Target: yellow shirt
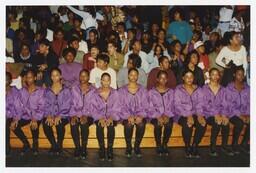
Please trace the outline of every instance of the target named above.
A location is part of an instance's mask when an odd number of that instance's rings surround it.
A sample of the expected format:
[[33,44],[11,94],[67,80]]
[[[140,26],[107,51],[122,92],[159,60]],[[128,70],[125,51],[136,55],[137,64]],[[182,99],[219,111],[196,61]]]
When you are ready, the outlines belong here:
[[113,56],[109,55],[110,58],[109,67],[113,68],[117,73],[119,70],[120,69],[123,67],[124,59],[124,55],[117,52],[116,53],[115,55],[117,56],[111,55]]

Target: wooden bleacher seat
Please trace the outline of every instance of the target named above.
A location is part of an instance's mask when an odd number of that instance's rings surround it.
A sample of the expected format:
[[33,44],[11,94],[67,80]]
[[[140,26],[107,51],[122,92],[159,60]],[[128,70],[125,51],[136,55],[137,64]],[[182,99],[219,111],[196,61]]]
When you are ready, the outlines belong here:
[[[168,144],[169,146],[174,147],[184,146],[184,145],[181,133],[181,128],[178,124],[174,123],[172,134]],[[145,132],[141,145],[141,147],[155,147],[155,143],[153,129],[154,129],[152,124],[147,123]],[[124,132],[123,125],[119,124],[116,127],[116,134],[114,142],[114,148],[125,148],[126,146],[124,136]],[[96,136],[96,125],[91,125],[90,128],[88,143],[88,148],[98,148],[98,144]],[[65,137],[63,145],[64,148],[74,148],[73,140],[72,139],[70,129],[70,125],[69,123],[66,127]],[[51,146],[50,145],[44,134],[43,130],[42,125],[40,125],[39,138],[39,147],[42,148],[48,148]],[[210,134],[211,126],[207,126],[207,129],[205,134],[200,144],[200,146],[208,146],[210,143]],[[23,146],[20,140],[11,132],[11,146],[15,148],[19,148]],[[32,136],[30,130],[29,125],[23,127],[24,132],[25,134],[28,138],[31,144],[32,142]],[[232,130],[233,126],[231,125],[229,140],[229,144],[231,144],[232,134]],[[220,133],[217,139],[217,145],[221,145],[221,138]],[[54,133],[56,134],[55,127],[54,129]],[[106,128],[105,130],[105,138],[106,136]],[[134,140],[134,133],[133,135],[133,142]],[[244,128],[243,131],[244,133]]]

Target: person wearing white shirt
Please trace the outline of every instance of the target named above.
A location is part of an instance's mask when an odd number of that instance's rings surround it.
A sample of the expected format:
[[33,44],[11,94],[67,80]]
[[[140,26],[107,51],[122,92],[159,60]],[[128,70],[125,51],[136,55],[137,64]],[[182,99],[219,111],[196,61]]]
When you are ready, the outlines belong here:
[[67,6],[67,8],[68,8],[74,13],[82,17],[83,19],[81,26],[81,28],[86,30],[86,39],[88,39],[88,34],[90,30],[91,29],[96,28],[97,30],[98,26],[97,20],[101,20],[100,21],[104,20],[104,18],[100,13],[96,12],[96,9],[95,10],[96,13],[95,16],[90,13],[83,11],[77,9],[71,6]]
[[240,12],[236,13],[235,15],[230,22],[229,27],[229,31],[242,32],[244,31],[245,27],[245,25],[242,17],[242,13]]
[[125,55],[124,59],[124,63],[123,67],[126,67],[127,66],[127,62],[130,54],[133,53],[138,54],[141,59],[142,63],[141,68],[147,73],[149,73],[149,65],[152,61],[153,63],[153,57],[148,56],[145,52],[141,51],[141,45],[140,41],[136,40],[131,44],[132,46],[132,51],[127,52]]
[[115,89],[117,88],[116,77],[116,71],[108,66],[109,62],[109,58],[107,54],[100,54],[97,56],[96,63],[96,67],[91,70],[90,74],[90,78],[89,82],[93,84],[96,88],[99,88],[101,85],[101,75],[104,73],[108,73],[111,77],[111,82],[110,86]]
[[222,67],[224,67],[226,70],[227,74],[225,74],[225,69],[224,71],[223,78],[223,82],[221,82],[224,86],[228,83],[232,81],[233,73],[233,69],[231,64],[229,63],[233,62],[234,65],[239,66],[243,66],[245,72],[245,76],[246,74],[248,64],[247,59],[247,53],[245,48],[242,44],[241,46],[241,39],[240,34],[233,31],[229,33],[228,37],[229,43],[228,45],[223,47],[219,53],[216,59],[216,63]]
[[225,6],[221,8],[220,7],[219,14],[219,22],[217,27],[220,31],[221,35],[223,36],[225,32],[227,32],[229,29],[229,25],[232,18],[232,17],[234,10],[234,6]]

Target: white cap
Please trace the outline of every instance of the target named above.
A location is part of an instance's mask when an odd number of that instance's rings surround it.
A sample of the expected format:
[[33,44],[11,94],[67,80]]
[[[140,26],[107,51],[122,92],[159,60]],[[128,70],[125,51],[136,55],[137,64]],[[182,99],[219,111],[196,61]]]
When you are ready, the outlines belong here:
[[194,49],[196,49],[201,46],[205,44],[201,41],[197,41],[194,45]]

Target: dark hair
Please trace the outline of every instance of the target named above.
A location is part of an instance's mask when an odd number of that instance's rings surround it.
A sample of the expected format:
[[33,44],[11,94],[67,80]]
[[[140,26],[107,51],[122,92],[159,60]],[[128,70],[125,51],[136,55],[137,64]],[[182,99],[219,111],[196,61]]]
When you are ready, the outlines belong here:
[[166,34],[166,30],[162,28],[159,29],[157,34],[161,33],[159,32],[164,32],[165,36]]
[[223,45],[223,44],[222,40],[217,40],[215,43],[215,49]]
[[195,54],[196,54],[198,58],[198,62],[197,63],[199,62],[199,55],[197,51],[195,50],[194,50],[189,53],[188,54],[186,58],[184,63],[186,67],[189,63],[190,63],[192,55]]
[[218,71],[219,74],[221,72],[216,68],[214,67],[209,70],[209,74],[210,74],[214,71]]
[[165,74],[168,78],[168,73],[166,71],[162,70],[160,70],[157,74],[157,78],[158,78],[163,74]]
[[97,37],[98,35],[98,33],[96,29],[92,29],[88,32],[90,33],[94,33]]
[[110,74],[105,72],[105,74],[104,72],[101,76],[101,78],[102,80],[104,76],[108,76],[111,80],[111,78]]
[[130,30],[135,36],[136,34],[136,30],[133,28],[131,28],[127,30],[127,34]]
[[81,24],[83,20],[83,18],[77,15],[75,15],[74,20],[75,21],[76,20],[80,22]]
[[12,74],[10,72],[6,72],[6,78],[10,78],[8,79],[12,80]]
[[130,53],[128,57],[128,61],[131,60],[132,60],[132,63],[134,67],[139,68],[141,67],[142,61],[139,55],[132,53],[131,54]]
[[76,50],[72,47],[67,47],[69,48],[65,48],[62,53],[63,57],[66,57],[68,53],[72,53],[75,58],[76,56]]
[[162,56],[158,59],[159,65],[166,59],[169,61],[168,57],[166,56]]
[[238,71],[242,71],[245,72],[245,70],[241,64],[240,66],[236,66],[234,69],[234,73],[235,75]]
[[98,56],[97,54],[96,62],[100,61],[98,60],[102,60],[106,63],[109,64],[109,60],[110,62],[109,57],[107,54],[99,54]]
[[230,45],[231,44],[230,40],[232,40],[234,36],[234,35],[238,34],[238,32],[232,31],[230,32],[225,32],[223,37],[223,41],[224,45]]
[[23,22],[25,26],[29,26],[29,20],[26,18],[23,17],[19,19],[19,22]]
[[137,72],[138,75],[139,73],[139,72],[137,68],[132,68],[128,70],[128,75],[133,71]]
[[123,26],[125,31],[126,29],[126,27],[124,22],[120,22],[116,24],[118,25],[116,26]]
[[53,71],[56,71],[60,73],[61,76],[62,74],[61,70],[57,67],[55,67],[51,69],[50,73],[51,75]]
[[24,42],[22,42],[19,48],[19,52],[21,52],[23,46],[29,47],[28,48],[30,52],[30,45],[28,43]]
[[158,44],[157,43],[154,49],[154,56],[156,53],[155,54],[157,47],[160,47],[161,51],[161,56],[163,56],[164,49],[163,51],[162,47]]
[[44,38],[45,39],[41,39],[39,42],[39,44],[42,44],[50,47],[50,41],[49,40]]
[[141,43],[140,40],[134,39],[132,40],[131,41],[129,47],[130,50],[132,50],[134,45],[135,45],[136,41],[137,42]]
[[112,44],[116,49],[118,47],[116,42],[114,41],[109,41],[108,44]]
[[187,68],[185,68],[185,69],[182,73],[182,77],[183,77],[188,73],[192,73],[194,75],[193,71]]
[[180,43],[178,44],[182,45],[180,41],[178,40],[173,40],[170,44],[171,48],[174,48],[177,43]]
[[64,30],[61,28],[59,27],[55,29],[54,34],[58,34],[56,33],[61,32],[64,36]]
[[74,41],[78,41],[79,43],[80,39],[77,37],[74,36],[72,37],[71,38],[68,42],[68,45],[72,44]]
[[174,7],[171,11],[170,9],[170,13],[171,21],[175,21],[174,20],[175,13],[179,13],[182,20],[184,20],[184,10],[182,8],[175,6],[177,7]]
[[96,44],[92,44],[90,50],[93,48],[98,48],[96,49],[100,50],[98,45]]
[[194,33],[192,34],[197,34],[199,36],[198,40],[202,40],[202,32],[197,30],[196,30],[192,32]]
[[82,69],[79,73],[79,77],[81,74],[82,73],[84,72],[87,73],[89,77],[90,73],[91,72],[87,69]]
[[25,73],[25,75],[28,75],[28,73],[32,73],[34,77],[35,75],[36,77],[37,72],[33,69],[29,68],[31,69],[28,69]]

